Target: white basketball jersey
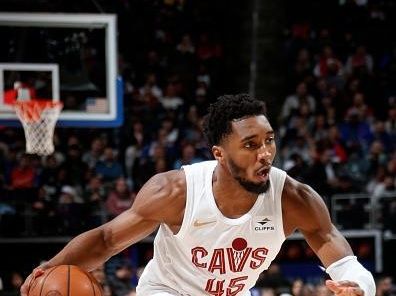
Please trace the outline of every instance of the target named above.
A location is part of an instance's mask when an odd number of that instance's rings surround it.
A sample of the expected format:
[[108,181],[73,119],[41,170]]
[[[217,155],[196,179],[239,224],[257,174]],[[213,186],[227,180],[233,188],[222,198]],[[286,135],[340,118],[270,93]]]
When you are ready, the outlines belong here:
[[282,219],[281,196],[286,176],[285,172],[272,166],[270,172],[270,186],[267,192],[259,195],[253,207],[244,215],[234,220],[223,216],[216,204],[212,189],[212,176],[218,161],[207,161],[183,167],[186,176],[187,190],[186,205],[183,222],[179,232],[175,236],[166,224],[161,224],[154,242],[154,257],[147,265],[140,279],[137,289],[137,295],[144,296],[154,295],[161,292],[166,292],[171,295],[196,296],[206,295],[223,296],[240,296],[250,295],[249,291],[255,284],[260,273],[267,269],[278,253],[285,238]]

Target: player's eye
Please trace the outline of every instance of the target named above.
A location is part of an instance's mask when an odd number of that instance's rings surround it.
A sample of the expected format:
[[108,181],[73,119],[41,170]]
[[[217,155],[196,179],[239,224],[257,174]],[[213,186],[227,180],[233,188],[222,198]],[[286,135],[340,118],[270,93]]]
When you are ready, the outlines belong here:
[[244,144],[244,148],[251,149],[255,148],[256,147],[258,146],[253,142],[247,142],[245,143]]
[[266,144],[270,144],[274,143],[274,138],[272,137],[267,139],[266,139],[265,143],[266,141]]

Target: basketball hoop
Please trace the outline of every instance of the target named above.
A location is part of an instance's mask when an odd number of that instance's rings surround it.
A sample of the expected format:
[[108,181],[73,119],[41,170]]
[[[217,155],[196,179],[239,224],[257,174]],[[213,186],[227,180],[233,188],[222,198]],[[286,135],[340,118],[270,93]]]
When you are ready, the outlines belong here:
[[21,101],[17,100],[13,104],[15,111],[23,126],[26,140],[26,152],[30,154],[45,155],[51,155],[54,151],[53,138],[55,126],[63,106],[62,102],[57,102],[49,100],[33,100]]

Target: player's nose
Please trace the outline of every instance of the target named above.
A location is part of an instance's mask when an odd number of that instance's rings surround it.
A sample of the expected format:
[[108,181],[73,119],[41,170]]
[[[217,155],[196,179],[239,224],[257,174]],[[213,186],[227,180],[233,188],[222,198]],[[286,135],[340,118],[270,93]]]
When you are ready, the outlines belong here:
[[263,145],[258,151],[257,157],[259,162],[264,163],[271,163],[271,161],[270,161],[272,153],[270,149],[265,147],[265,145]]

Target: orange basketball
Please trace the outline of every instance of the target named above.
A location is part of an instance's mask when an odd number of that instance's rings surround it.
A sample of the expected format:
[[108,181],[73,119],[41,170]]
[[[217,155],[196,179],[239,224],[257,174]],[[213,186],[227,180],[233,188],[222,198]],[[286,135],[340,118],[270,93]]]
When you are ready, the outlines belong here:
[[103,294],[101,286],[91,274],[77,266],[73,265],[59,265],[46,270],[44,274],[35,279],[30,286],[28,296],[102,296]]

